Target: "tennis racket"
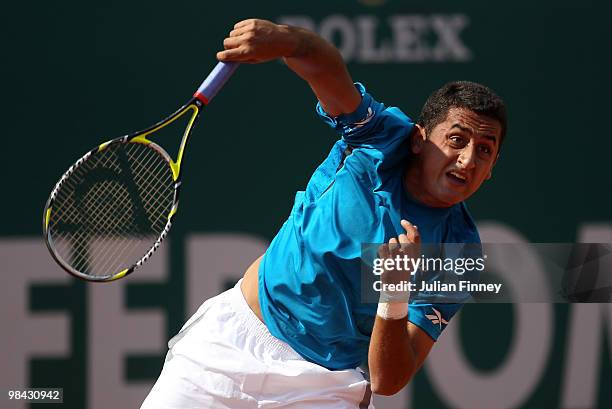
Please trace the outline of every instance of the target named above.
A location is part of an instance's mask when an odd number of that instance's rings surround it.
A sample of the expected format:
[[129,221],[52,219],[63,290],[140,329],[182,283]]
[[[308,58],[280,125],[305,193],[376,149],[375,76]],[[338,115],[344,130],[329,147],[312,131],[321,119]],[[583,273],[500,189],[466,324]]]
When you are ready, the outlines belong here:
[[[239,64],[219,62],[207,77],[189,102],[163,120],[146,129],[103,143],[85,154],[68,169],[54,187],[46,204],[43,216],[43,232],[47,246],[56,262],[69,273],[79,278],[96,282],[112,281],[126,276],[144,264],[158,248],[168,233],[177,210],[181,183],[181,164],[188,139],[203,107],[209,103],[237,68]],[[155,133],[182,117],[187,118],[187,125],[184,131],[176,159],[172,159],[164,149],[151,140]]]

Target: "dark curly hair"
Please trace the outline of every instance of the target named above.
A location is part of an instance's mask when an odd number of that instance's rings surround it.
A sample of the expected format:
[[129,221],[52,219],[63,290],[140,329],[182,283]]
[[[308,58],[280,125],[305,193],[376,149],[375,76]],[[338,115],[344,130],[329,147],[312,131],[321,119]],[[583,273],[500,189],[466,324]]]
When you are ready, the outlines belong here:
[[506,107],[502,99],[489,88],[483,85],[477,83],[466,81],[454,81],[446,84],[430,95],[423,107],[418,122],[429,134],[434,127],[445,120],[450,108],[466,108],[478,114],[484,115],[500,122],[502,128],[500,146],[505,137],[507,128],[507,114]]

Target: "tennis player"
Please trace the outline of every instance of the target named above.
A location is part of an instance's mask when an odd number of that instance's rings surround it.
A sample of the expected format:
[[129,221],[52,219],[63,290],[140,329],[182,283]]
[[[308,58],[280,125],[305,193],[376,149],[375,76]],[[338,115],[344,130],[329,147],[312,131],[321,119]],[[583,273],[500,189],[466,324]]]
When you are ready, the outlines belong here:
[[[311,178],[304,191],[297,192],[292,211],[263,256],[253,263],[235,288],[206,301],[169,344],[169,350],[160,376],[141,409],[233,408],[372,408],[371,393],[390,395],[402,390],[420,367],[443,330],[461,304],[409,304],[408,293],[403,302],[362,303],[359,296],[361,243],[389,243],[380,249],[387,257],[405,249],[395,243],[480,243],[479,234],[464,202],[490,177],[506,130],[506,113],[503,101],[485,86],[469,82],[456,82],[445,85],[429,97],[416,124],[399,109],[379,103],[360,83],[354,84],[337,49],[311,31],[251,18],[236,24],[224,42],[224,50],[217,54],[218,60],[259,63],[282,58],[291,70],[308,82],[319,101],[315,112],[341,136]],[[295,150],[289,146],[309,141],[288,141],[287,154]],[[360,370],[366,361],[370,371]]]

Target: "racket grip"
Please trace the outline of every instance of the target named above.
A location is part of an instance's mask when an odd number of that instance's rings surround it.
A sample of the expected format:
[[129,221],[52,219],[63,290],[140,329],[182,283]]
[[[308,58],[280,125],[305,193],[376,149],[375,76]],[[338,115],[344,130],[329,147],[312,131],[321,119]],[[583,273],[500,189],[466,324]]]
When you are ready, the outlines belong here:
[[219,62],[212,71],[206,78],[200,86],[194,95],[194,97],[198,99],[205,104],[208,104],[231,76],[239,66],[239,63],[233,62]]

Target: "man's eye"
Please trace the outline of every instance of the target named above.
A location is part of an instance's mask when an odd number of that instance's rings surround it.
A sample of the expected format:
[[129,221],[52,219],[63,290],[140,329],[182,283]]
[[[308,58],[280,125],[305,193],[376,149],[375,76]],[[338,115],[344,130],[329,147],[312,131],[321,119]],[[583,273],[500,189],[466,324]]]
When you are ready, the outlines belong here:
[[460,136],[456,135],[453,135],[449,137],[449,139],[452,143],[454,145],[458,146],[462,146],[464,143],[464,138]]
[[480,151],[488,155],[490,155],[492,153],[492,149],[489,146],[485,145],[481,145],[480,147]]

